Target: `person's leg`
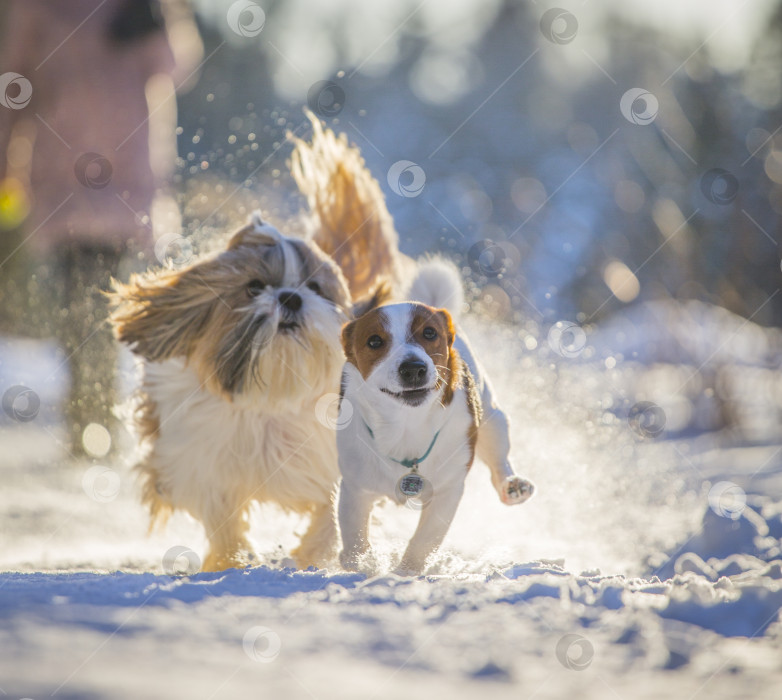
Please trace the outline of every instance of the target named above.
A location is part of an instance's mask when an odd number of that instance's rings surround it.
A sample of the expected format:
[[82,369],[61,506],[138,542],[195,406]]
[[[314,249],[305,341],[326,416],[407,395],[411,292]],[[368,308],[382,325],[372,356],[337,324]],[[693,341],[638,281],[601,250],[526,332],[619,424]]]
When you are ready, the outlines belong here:
[[76,457],[85,453],[82,437],[84,430],[89,423],[96,423],[106,428],[113,437],[115,433],[112,409],[116,400],[115,384],[117,349],[108,320],[108,303],[102,292],[107,291],[112,274],[116,275],[120,254],[112,248],[83,243],[72,243],[65,250],[61,260],[64,286],[60,324],[60,339],[64,346],[70,378],[70,385],[65,407],[66,428],[71,451]]
[[29,302],[31,277],[34,272],[34,262],[23,244],[24,240],[20,228],[10,231],[0,232],[0,334],[19,335],[35,335],[40,330],[37,322],[31,330],[29,319],[29,314],[32,306]]

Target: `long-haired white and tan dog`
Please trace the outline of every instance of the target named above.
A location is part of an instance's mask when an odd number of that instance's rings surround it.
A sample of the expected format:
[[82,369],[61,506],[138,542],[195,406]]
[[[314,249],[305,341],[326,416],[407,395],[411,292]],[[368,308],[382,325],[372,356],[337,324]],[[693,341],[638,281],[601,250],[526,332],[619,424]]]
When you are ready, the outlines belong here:
[[440,305],[459,310],[462,293],[457,271],[441,261],[422,263],[408,296],[419,301],[386,305],[372,310],[344,327],[342,337],[347,360],[342,380],[341,430],[337,437],[341,483],[339,502],[339,521],[343,545],[340,561],[349,570],[373,566],[369,538],[369,517],[375,503],[386,496],[402,504],[411,500],[420,511],[420,521],[396,571],[405,574],[420,572],[446,534],[463,493],[465,478],[476,455],[490,467],[492,482],[504,504],[524,503],[534,492],[534,485],[514,473],[508,457],[510,447],[508,419],[496,404],[490,384],[475,359],[463,334],[455,329],[451,314]]
[[[132,421],[144,451],[137,467],[142,477],[143,500],[150,510],[153,525],[180,508],[203,523],[210,546],[202,568],[213,571],[247,563],[248,510],[254,501],[279,503],[284,509],[312,516],[309,527],[294,555],[298,566],[321,565],[336,556],[337,536],[332,503],[338,472],[334,430],[316,415],[316,404],[325,394],[337,392],[343,360],[339,331],[352,310],[350,291],[357,298],[372,290],[379,273],[393,280],[400,264],[395,233],[380,190],[357,151],[313,119],[313,144],[298,141],[293,156],[293,173],[312,210],[313,240],[288,238],[256,216],[232,237],[225,250],[180,269],[163,269],[132,277],[128,284],[115,284],[113,320],[118,338],[143,359],[143,378],[136,397]],[[345,267],[345,277],[327,252]]]

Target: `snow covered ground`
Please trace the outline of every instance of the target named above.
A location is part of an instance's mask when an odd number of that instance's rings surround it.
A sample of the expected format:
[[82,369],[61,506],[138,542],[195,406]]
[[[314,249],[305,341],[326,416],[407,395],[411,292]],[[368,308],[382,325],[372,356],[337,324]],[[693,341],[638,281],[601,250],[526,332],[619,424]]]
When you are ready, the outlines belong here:
[[[37,419],[22,423],[0,416],[0,688],[8,697],[313,698],[472,697],[489,692],[496,697],[677,698],[779,697],[782,680],[782,553],[782,441],[775,417],[779,403],[774,393],[728,394],[721,376],[728,372],[735,387],[754,386],[759,371],[771,382],[774,359],[757,358],[749,367],[724,356],[719,367],[700,364],[727,339],[774,337],[754,326],[731,323],[718,310],[688,328],[707,342],[701,353],[640,355],[620,322],[554,352],[545,327],[503,328],[472,317],[466,325],[514,422],[514,457],[520,472],[537,482],[538,495],[516,510],[501,505],[481,464],[471,471],[464,501],[442,551],[421,579],[405,579],[382,573],[374,578],[337,571],[294,571],[286,558],[299,522],[270,508],[256,510],[252,530],[259,566],[245,571],[184,575],[196,569],[205,542],[199,526],[183,515],[150,538],[126,459],[75,461],[60,449],[57,404],[66,379],[52,345],[0,338],[0,387],[27,385],[42,398]],[[389,570],[414,524],[415,513],[389,506],[378,511],[372,537]],[[698,416],[725,413],[739,418],[721,433],[698,430]],[[665,345],[658,327],[646,316],[633,325]],[[662,407],[627,422],[641,399]]]

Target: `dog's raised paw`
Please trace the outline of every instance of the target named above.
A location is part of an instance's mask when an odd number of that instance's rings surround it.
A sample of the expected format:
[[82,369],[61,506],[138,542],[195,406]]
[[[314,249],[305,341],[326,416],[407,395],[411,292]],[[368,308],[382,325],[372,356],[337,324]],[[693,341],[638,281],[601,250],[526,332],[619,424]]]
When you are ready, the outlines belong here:
[[507,505],[512,505],[521,504],[528,500],[535,492],[535,488],[534,483],[515,475],[505,479],[502,484],[500,492],[500,497],[503,503]]

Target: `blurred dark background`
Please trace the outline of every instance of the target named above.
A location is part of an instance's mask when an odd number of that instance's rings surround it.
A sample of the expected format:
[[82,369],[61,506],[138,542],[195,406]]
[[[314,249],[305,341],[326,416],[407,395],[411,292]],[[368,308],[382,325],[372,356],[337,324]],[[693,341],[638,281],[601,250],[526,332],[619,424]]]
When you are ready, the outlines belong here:
[[[691,4],[696,28],[675,12],[674,3],[660,3],[656,13],[671,20],[664,30],[648,12],[633,12],[634,3],[563,3],[554,20],[543,17],[553,4],[525,2],[396,3],[392,4],[264,2],[262,30],[256,34],[250,9],[239,15],[250,37],[231,27],[226,14],[234,3],[205,0],[193,4],[204,45],[204,59],[194,86],[178,95],[178,157],[172,191],[189,236],[205,236],[242,219],[247,208],[259,204],[280,219],[299,208],[287,170],[286,130],[306,131],[302,108],[309,100],[326,122],[358,144],[386,194],[407,252],[445,251],[468,267],[488,311],[500,317],[544,321],[568,316],[592,322],[631,302],[660,298],[697,299],[714,303],[766,325],[782,323],[782,294],[762,306],[780,285],[780,259],[778,242],[782,176],[780,86],[782,8],[774,2]],[[392,163],[411,160],[425,172],[425,186],[414,197],[394,194],[386,177]],[[622,94],[638,86],[658,101],[653,122],[635,125],[619,111]]]
[[[304,3],[265,4],[266,24],[258,37],[242,40],[228,27],[218,2],[198,16],[208,59],[197,86],[179,99],[179,171],[176,179],[187,229],[196,232],[212,202],[198,201],[205,182],[231,181],[261,200],[269,187],[292,191],[286,167],[285,131],[304,125],[301,110],[311,85],[330,80],[321,92],[320,116],[358,145],[384,189],[407,252],[445,251],[469,268],[486,311],[499,317],[541,321],[570,317],[592,322],[631,302],[660,298],[697,299],[718,304],[764,325],[782,323],[782,296],[767,301],[779,285],[780,142],[780,31],[782,11],[777,3],[728,4],[719,15],[715,4],[701,4],[703,37],[696,41],[683,26],[662,30],[639,14],[634,21],[614,3],[563,5],[579,24],[573,30],[562,16],[552,22],[553,42],[540,25],[550,4],[506,1],[493,3],[465,2],[453,7],[401,2],[388,17],[363,17],[359,2],[319,8],[311,18]],[[420,195],[405,197],[394,194],[385,178],[391,164],[411,160],[424,170],[426,181]],[[633,123],[620,112],[621,95],[636,86],[650,92],[658,102],[656,118],[646,126]],[[719,55],[742,50],[738,33],[749,24],[730,17],[732,12],[758,14],[750,49],[733,64]],[[379,39],[361,62],[351,40],[365,20]],[[234,215],[228,203],[219,214]],[[658,12],[674,11],[665,2]]]
[[[306,14],[306,5],[268,4],[264,30],[257,38],[239,42],[216,7],[200,16],[206,55],[227,41],[207,63],[197,87],[180,99],[179,184],[184,193],[203,175],[196,164],[209,163],[209,178],[242,182],[244,188],[260,194],[278,169],[280,186],[290,191],[283,146],[259,172],[255,168],[282,142],[285,131],[301,124],[307,79],[331,81],[345,105],[321,105],[320,115],[358,144],[383,187],[407,252],[445,251],[469,267],[488,312],[505,318],[547,320],[578,315],[579,321],[596,320],[629,302],[660,298],[697,299],[718,304],[764,325],[782,323],[782,295],[762,306],[780,285],[778,237],[782,170],[780,151],[780,33],[782,10],[773,3],[731,4],[719,17],[714,4],[703,4],[702,39],[696,42],[675,27],[663,30],[610,8],[614,3],[564,5],[579,24],[573,31],[563,17],[553,21],[552,32],[565,32],[556,44],[540,27],[546,4],[508,1],[495,3],[465,2],[453,9],[400,3],[392,18],[365,21],[396,33],[362,64],[347,47],[358,22],[359,4],[344,3],[331,13],[324,7],[298,27],[296,13]],[[391,164],[402,159],[416,162],[425,172],[426,183],[419,196],[401,197],[391,191],[385,176]],[[620,113],[620,97],[633,86],[647,89],[659,102],[656,118],[648,125],[633,124]],[[763,14],[744,63],[728,64],[720,58],[745,24],[729,18],[731,12]],[[318,74],[318,60],[306,55],[311,41],[335,68]],[[198,229],[200,209],[186,199],[183,211],[189,227]],[[498,246],[475,258],[484,239]],[[277,33],[284,25],[286,34],[303,31],[294,42]],[[716,168],[726,172],[715,180],[707,175]]]
[[[782,325],[779,216],[782,209],[782,4],[775,0],[662,2],[524,2],[520,0],[439,0],[385,3],[223,0],[196,0],[190,4],[204,47],[197,67],[176,79],[176,161],[149,212],[139,212],[158,240],[183,234],[196,251],[207,249],[258,206],[281,227],[296,230],[303,203],[288,172],[287,131],[306,136],[305,105],[358,146],[384,191],[406,253],[443,252],[463,266],[473,310],[495,319],[515,323],[527,350],[544,349],[550,326],[565,318],[591,332],[601,324],[612,332],[603,345],[619,359],[702,366],[741,362],[777,370],[782,360],[782,342],[774,329],[761,339],[744,333],[743,318],[767,328]],[[24,249],[16,252],[27,233],[22,209],[6,191],[0,199],[5,307],[0,317],[12,316],[8,279],[26,280]],[[776,387],[762,409],[776,432],[782,395],[775,373],[757,380]],[[705,391],[728,395],[724,379],[687,388],[693,402]],[[26,316],[11,332],[35,335],[35,317]],[[632,320],[633,334],[610,325],[617,313]],[[166,262],[165,256],[147,254],[142,265]],[[707,419],[705,426],[731,424],[730,417]],[[26,294],[24,280],[11,290]]]

